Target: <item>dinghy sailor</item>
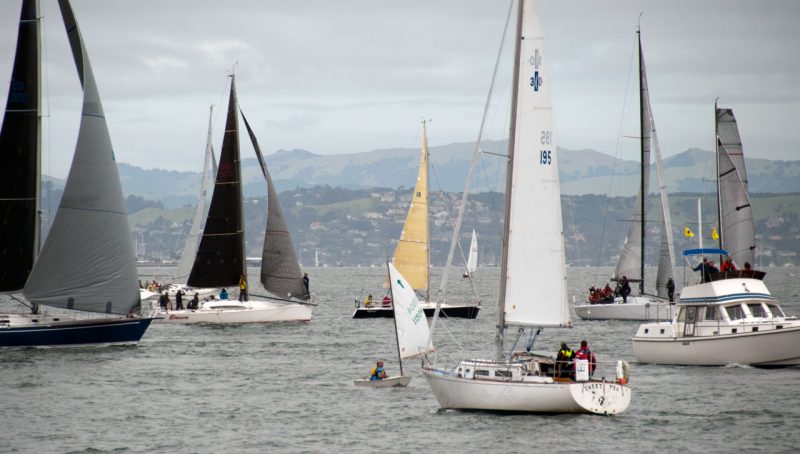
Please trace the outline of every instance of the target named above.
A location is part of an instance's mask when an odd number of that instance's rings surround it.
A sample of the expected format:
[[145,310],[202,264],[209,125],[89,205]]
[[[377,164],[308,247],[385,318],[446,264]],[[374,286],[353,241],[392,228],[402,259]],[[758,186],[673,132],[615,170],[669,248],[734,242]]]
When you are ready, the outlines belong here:
[[384,362],[380,360],[376,362],[376,367],[372,368],[370,380],[381,380],[387,378],[387,375],[384,368]]

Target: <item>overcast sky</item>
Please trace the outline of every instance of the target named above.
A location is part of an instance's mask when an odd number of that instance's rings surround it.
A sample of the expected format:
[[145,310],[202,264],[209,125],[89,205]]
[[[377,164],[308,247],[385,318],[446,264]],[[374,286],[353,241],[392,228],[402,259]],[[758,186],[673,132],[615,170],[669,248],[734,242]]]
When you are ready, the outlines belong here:
[[[266,151],[299,148],[322,154],[361,152],[379,148],[419,146],[419,120],[430,117],[429,142],[433,145],[475,140],[508,9],[507,1],[470,0],[258,1],[72,0],[98,82],[118,160],[145,167],[200,170],[209,104],[216,104],[215,145],[219,146],[227,101],[227,75],[235,61],[239,100]],[[623,135],[636,135],[636,80],[629,77],[639,12],[655,120],[665,156],[693,147],[713,147],[713,101],[735,109],[747,156],[800,160],[800,29],[800,2],[794,1],[540,1],[540,18],[545,37],[559,146],[570,148],[591,148],[627,159],[637,159],[636,143],[626,138],[617,149],[621,121]],[[56,1],[43,0],[49,115],[44,171],[60,177],[66,174],[77,133],[81,91]],[[20,1],[2,0],[0,4],[0,100],[5,101],[13,57]],[[489,119],[488,138],[501,139],[507,126],[511,55],[506,51]]]

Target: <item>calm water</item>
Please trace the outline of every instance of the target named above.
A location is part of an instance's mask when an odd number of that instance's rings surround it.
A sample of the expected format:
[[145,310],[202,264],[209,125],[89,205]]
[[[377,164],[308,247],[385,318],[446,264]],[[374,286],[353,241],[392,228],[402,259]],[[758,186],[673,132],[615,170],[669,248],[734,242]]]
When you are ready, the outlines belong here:
[[[361,290],[376,292],[383,280],[383,269],[310,269],[312,291],[320,304],[310,324],[227,326],[174,326],[154,323],[138,346],[132,347],[0,351],[0,378],[3,399],[0,420],[0,452],[221,452],[316,451],[342,452],[495,451],[640,452],[657,449],[665,452],[796,451],[800,445],[800,368],[769,370],[738,367],[708,368],[636,365],[629,339],[636,330],[637,322],[587,322],[577,319],[573,330],[545,330],[535,349],[554,351],[562,339],[574,344],[586,337],[610,376],[614,359],[623,358],[632,363],[633,400],[628,411],[615,417],[510,415],[438,410],[435,398],[419,372],[419,362],[407,363],[405,371],[415,377],[408,389],[356,389],[351,381],[367,372],[376,358],[385,358],[390,372],[398,371],[392,320],[352,320],[353,300]],[[479,270],[477,281],[485,304],[477,320],[451,320],[436,335],[441,358],[492,352],[498,270]],[[765,281],[788,313],[800,314],[800,290],[795,269],[771,269]],[[569,269],[570,294],[578,295],[611,273],[609,269]],[[455,293],[470,294],[459,276],[451,276]],[[143,277],[168,270],[143,268]]]

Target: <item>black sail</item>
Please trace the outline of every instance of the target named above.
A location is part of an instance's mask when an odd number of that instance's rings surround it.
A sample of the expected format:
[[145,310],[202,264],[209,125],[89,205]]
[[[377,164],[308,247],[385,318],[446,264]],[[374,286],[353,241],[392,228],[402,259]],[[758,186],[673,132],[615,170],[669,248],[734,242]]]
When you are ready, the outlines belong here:
[[32,268],[36,255],[39,225],[38,216],[39,142],[40,129],[39,116],[39,30],[37,4],[36,0],[26,0],[22,2],[16,52],[4,119],[0,131],[0,291],[14,291],[22,289]]
[[239,139],[237,101],[234,78],[232,78],[228,112],[216,180],[207,219],[194,264],[188,279],[188,285],[194,287],[223,287],[237,285],[241,275],[245,274],[244,238]]

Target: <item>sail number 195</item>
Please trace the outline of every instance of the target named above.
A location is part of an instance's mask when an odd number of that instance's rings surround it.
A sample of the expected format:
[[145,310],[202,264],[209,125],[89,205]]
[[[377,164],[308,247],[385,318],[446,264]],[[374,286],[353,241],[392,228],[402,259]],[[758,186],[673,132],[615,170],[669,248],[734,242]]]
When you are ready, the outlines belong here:
[[[552,165],[552,157],[551,150],[547,149],[541,149],[540,152],[540,165]],[[540,141],[541,145],[545,146],[551,144],[551,131],[541,131]]]

